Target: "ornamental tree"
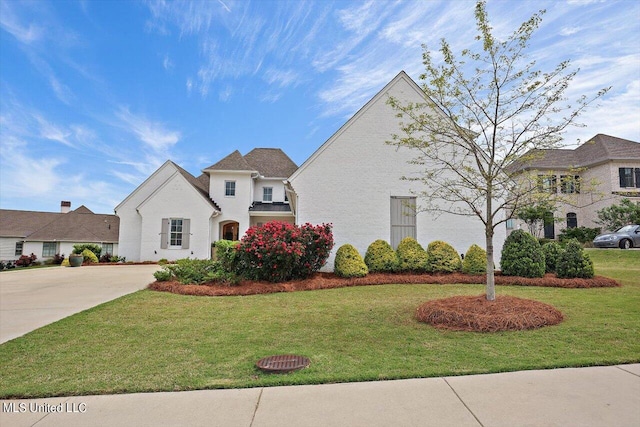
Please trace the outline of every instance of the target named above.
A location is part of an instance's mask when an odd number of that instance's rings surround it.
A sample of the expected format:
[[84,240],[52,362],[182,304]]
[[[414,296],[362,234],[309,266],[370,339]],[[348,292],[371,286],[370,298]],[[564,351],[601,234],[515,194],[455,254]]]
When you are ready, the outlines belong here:
[[534,14],[503,40],[493,35],[484,0],[475,5],[477,40],[457,56],[444,38],[440,43],[439,52],[442,59],[436,62],[434,53],[423,44],[423,63],[426,71],[419,77],[426,101],[422,103],[404,103],[392,97],[388,101],[400,119],[400,132],[387,143],[412,149],[417,153],[412,163],[424,168],[420,175],[402,178],[423,183],[423,191],[416,192],[422,200],[420,210],[437,214],[445,212],[457,215],[478,217],[484,226],[487,257],[486,299],[491,301],[495,299],[493,231],[518,210],[532,190],[516,181],[504,170],[514,160],[527,161],[536,150],[558,147],[564,130],[575,121],[591,102],[603,95],[608,89],[601,90],[591,98],[582,96],[574,103],[567,102],[565,93],[578,71],[570,69],[570,61],[563,61],[551,70],[542,71],[535,68],[536,62],[527,57],[530,38],[540,25],[544,10]]

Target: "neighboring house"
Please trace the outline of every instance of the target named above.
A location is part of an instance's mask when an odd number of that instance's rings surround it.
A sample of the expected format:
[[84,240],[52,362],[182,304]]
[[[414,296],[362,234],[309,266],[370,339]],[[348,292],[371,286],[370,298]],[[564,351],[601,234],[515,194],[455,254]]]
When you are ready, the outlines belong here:
[[[601,226],[596,223],[598,210],[620,202],[623,197],[640,204],[640,143],[602,134],[598,134],[575,149],[558,149],[536,150],[530,161],[515,163],[511,170],[517,173],[525,173],[537,178],[539,190],[549,192],[558,195],[560,200],[556,205],[555,217],[560,218],[559,222],[547,221],[544,228],[544,238],[556,238],[562,229],[581,226],[593,228]],[[527,228],[522,222],[516,220],[509,222],[510,228]]]
[[108,253],[112,255],[118,255],[119,218],[115,215],[99,214],[94,213],[84,206],[70,211],[71,203],[64,200],[61,204],[61,213],[12,210],[0,210],[0,260],[16,260],[22,255],[35,254],[39,260],[45,260],[52,257],[56,254],[64,254],[68,257],[73,249],[73,245],[83,243],[93,243],[101,245],[103,254]]
[[211,254],[211,244],[219,239],[238,240],[249,227],[275,219],[292,223],[294,219],[285,192],[283,181],[298,168],[282,150],[271,148],[257,148],[243,156],[237,150],[218,162],[204,169],[202,174],[197,178],[171,161],[165,163],[116,207],[115,212],[121,218],[120,239],[120,255],[132,260],[149,260],[191,258],[209,258]]
[[[301,224],[332,223],[336,246],[326,267],[332,269],[335,250],[344,243],[351,243],[364,255],[368,245],[377,239],[388,240],[395,248],[403,237],[412,236],[425,246],[436,239],[450,242],[458,252],[464,253],[473,243],[485,247],[484,227],[478,218],[445,214],[434,217],[424,213],[416,213],[417,201],[412,190],[420,190],[415,182],[401,180],[402,176],[420,174],[420,168],[409,163],[418,154],[406,148],[398,148],[384,143],[400,132],[399,120],[393,108],[386,103],[390,95],[406,102],[425,102],[425,94],[406,73],[401,72],[351,118],[299,168],[279,149],[256,149],[243,156],[237,151],[202,171],[202,175],[195,177],[171,161],[167,161],[116,208],[116,214],[121,218],[120,253],[132,260],[148,260],[210,257],[211,243],[223,238],[237,240],[251,226],[275,219]],[[495,257],[498,262],[506,234],[505,227],[498,227],[494,239]]]

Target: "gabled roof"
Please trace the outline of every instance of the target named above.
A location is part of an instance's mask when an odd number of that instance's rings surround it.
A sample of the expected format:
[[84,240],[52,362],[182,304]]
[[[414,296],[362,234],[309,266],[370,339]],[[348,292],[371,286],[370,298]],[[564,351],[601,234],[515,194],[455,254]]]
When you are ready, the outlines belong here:
[[119,219],[116,215],[100,214],[95,214],[83,205],[75,210],[67,213],[58,213],[12,210],[0,210],[2,219],[0,229],[0,237],[18,237],[28,241],[56,241],[85,242],[117,242],[119,233]]
[[214,170],[237,171],[255,171],[256,169],[250,165],[247,161],[241,154],[238,150],[236,150],[218,162],[204,169],[207,170]]
[[280,149],[276,148],[256,148],[243,156],[237,149],[233,152],[218,162],[204,169],[204,171],[243,171],[256,172],[263,177],[270,178],[287,178],[297,169],[297,165]]
[[613,160],[640,160],[640,143],[624,139],[602,134],[598,134],[575,149],[562,149],[530,150],[524,157],[529,157],[532,159],[526,162],[516,161],[510,165],[507,169],[513,172],[524,169],[565,169],[586,167]]
[[244,156],[244,158],[254,169],[258,171],[261,176],[269,178],[286,178],[293,174],[298,168],[296,164],[280,149],[276,148],[255,148]]
[[193,186],[195,190],[205,198],[217,211],[221,211],[220,207],[219,207],[215,201],[210,198],[209,193],[209,188],[210,182],[209,178],[206,174],[202,174],[197,178],[181,167],[173,162],[169,161],[186,180],[189,184]]
[[[362,107],[326,141],[291,175],[288,180],[293,181],[329,147],[354,123],[370,108],[383,97],[397,84],[401,81],[407,82],[411,90],[412,90],[426,102],[432,102],[414,80],[403,71],[401,71]],[[443,114],[441,110],[433,107],[433,111],[439,114]]]

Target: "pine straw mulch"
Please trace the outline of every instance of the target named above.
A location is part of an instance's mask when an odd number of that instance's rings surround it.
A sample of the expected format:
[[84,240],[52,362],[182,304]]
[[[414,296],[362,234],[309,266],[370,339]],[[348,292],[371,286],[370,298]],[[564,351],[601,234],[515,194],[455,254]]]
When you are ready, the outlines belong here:
[[[377,273],[373,273],[361,278],[342,278],[330,273],[316,273],[308,279],[279,283],[243,281],[236,286],[231,286],[215,283],[199,285],[185,285],[175,281],[157,282],[150,283],[148,289],[186,295],[207,296],[234,296],[264,294],[268,293],[328,289],[345,287],[390,284],[484,284],[486,279],[484,275],[469,275],[460,273],[446,274]],[[619,287],[619,283],[612,279],[596,275],[593,279],[560,279],[551,274],[536,279],[497,275],[494,280],[497,285],[535,286],[571,288]]]
[[497,296],[494,302],[487,301],[484,295],[478,296],[457,296],[443,299],[428,301],[417,308],[416,317],[419,321],[427,323],[437,328],[458,331],[491,332],[535,329],[560,323],[563,319],[562,313],[550,305],[541,302],[510,296]]

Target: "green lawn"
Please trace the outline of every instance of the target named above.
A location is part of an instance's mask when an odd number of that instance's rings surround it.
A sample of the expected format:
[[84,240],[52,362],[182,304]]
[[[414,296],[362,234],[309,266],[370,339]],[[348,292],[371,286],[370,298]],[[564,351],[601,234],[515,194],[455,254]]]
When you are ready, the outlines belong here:
[[[618,279],[625,285],[621,288],[577,289],[498,287],[497,293],[530,298],[552,304],[565,314],[565,321],[557,326],[531,331],[488,334],[440,331],[415,321],[413,314],[418,305],[425,300],[456,295],[472,295],[484,292],[481,285],[390,285],[239,297],[196,297],[141,291],[67,318],[0,346],[0,397],[35,397],[111,393],[323,383],[496,372],[528,369],[640,362],[640,251],[591,250],[597,273]],[[262,374],[253,366],[260,357],[284,353],[307,355],[313,362],[308,369],[285,375]]]

